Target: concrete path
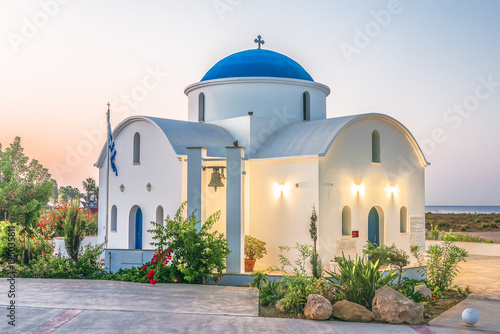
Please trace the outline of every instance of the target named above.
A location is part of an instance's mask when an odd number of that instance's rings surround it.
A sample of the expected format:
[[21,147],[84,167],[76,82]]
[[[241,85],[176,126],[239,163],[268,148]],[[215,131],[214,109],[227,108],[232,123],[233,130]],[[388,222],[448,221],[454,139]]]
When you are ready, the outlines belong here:
[[[0,304],[0,333],[142,333],[146,332],[169,333],[317,333],[454,333],[478,333],[477,329],[482,329],[484,333],[499,333],[500,317],[491,315],[492,323],[481,322],[481,326],[488,325],[471,331],[462,325],[452,312],[445,322],[438,323],[434,326],[398,326],[394,325],[349,323],[337,321],[326,321],[322,322],[292,319],[258,318],[257,291],[249,288],[176,284],[159,284],[152,286],[145,284],[109,281],[77,280],[17,279],[15,285],[16,292],[15,327],[9,325],[7,305],[11,302],[7,295],[9,284],[6,279],[2,279],[0,286],[1,291]],[[491,310],[499,310],[495,304],[488,306]],[[477,307],[477,301],[472,300],[472,306]]]

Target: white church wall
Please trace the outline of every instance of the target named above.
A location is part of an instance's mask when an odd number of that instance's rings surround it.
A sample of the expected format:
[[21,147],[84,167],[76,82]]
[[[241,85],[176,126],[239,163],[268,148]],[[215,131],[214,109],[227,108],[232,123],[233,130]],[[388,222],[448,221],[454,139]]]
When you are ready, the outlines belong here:
[[[401,161],[414,161],[414,150],[403,133],[391,124],[380,119],[362,119],[347,127],[337,138],[329,150],[324,160],[320,162],[320,212],[319,216],[320,226],[320,253],[324,261],[330,260],[340,253],[336,246],[340,239],[355,240],[355,251],[362,254],[362,249],[368,239],[368,216],[371,208],[376,207],[380,217],[380,238],[383,243],[389,245],[393,243],[409,254],[410,236],[410,225],[407,226],[407,233],[400,233],[400,210],[403,205],[408,209],[408,216],[424,216],[424,167],[419,163],[409,165]],[[342,211],[344,206],[349,206],[351,210],[351,231],[359,231],[359,237],[342,236]],[[380,132],[381,164],[372,163],[372,133],[375,129]],[[388,191],[388,186],[395,186],[394,195]],[[356,192],[355,185],[360,185],[360,191]]]
[[250,116],[249,115],[213,121],[209,122],[225,128],[238,142],[239,146],[245,147],[245,155],[247,159],[252,158],[254,154],[258,152],[262,145],[265,144],[270,137],[284,127],[297,121],[280,114],[273,114],[268,117]]
[[[279,251],[278,246],[295,246],[296,242],[312,244],[309,234],[309,224],[313,203],[317,206],[319,201],[317,184],[318,178],[318,159],[295,159],[293,160],[278,160],[250,161],[250,189],[248,193],[250,198],[249,227],[246,233],[267,243],[267,255],[256,262],[256,269],[265,268],[269,265],[279,263]],[[290,252],[290,259],[296,259],[296,252]]]
[[205,93],[205,121],[209,122],[217,120],[243,116],[247,116],[249,112],[253,112],[254,116],[269,118],[277,117],[289,119],[293,122],[303,121],[303,92],[309,92],[310,100],[311,120],[326,119],[326,97],[329,93],[329,88],[322,84],[303,80],[279,78],[232,78],[228,79],[219,79],[201,82],[189,86],[184,90],[188,97],[188,121],[198,121],[199,93]]
[[[139,206],[143,214],[142,249],[154,249],[151,245],[152,235],[146,231],[153,228],[151,221],[156,221],[156,210],[160,204],[163,208],[163,219],[169,214],[173,216],[182,201],[181,163],[164,134],[157,126],[147,121],[136,121],[126,126],[115,138],[115,145],[117,151],[116,162],[119,176],[115,176],[110,170],[110,180],[109,184],[110,194],[109,213],[114,204],[117,208],[117,231],[109,231],[109,241],[108,248],[117,249],[130,249],[129,238],[129,228],[131,209],[135,206]],[[99,240],[103,239],[106,216],[106,195],[105,190],[100,197],[99,229]],[[133,164],[133,139],[136,132],[140,133],[140,164]],[[102,190],[106,187],[106,162],[100,170],[100,184]],[[151,190],[147,191],[146,184],[151,183]],[[124,184],[124,192],[120,190],[120,184]],[[109,229],[111,229],[111,216],[110,218]]]

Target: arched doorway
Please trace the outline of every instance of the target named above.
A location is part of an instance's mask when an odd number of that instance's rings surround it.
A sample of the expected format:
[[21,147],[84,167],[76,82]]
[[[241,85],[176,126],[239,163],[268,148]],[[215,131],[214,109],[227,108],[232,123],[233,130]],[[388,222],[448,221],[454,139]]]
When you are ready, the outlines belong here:
[[136,213],[135,224],[135,249],[142,249],[142,212],[140,208],[138,208]]
[[371,243],[379,245],[380,243],[380,227],[379,229],[380,222],[380,218],[377,209],[374,207],[372,207],[369,213],[368,220],[368,239]]
[[131,210],[129,216],[129,249],[142,249],[142,245],[143,223],[143,216],[142,211],[139,206],[135,205]]

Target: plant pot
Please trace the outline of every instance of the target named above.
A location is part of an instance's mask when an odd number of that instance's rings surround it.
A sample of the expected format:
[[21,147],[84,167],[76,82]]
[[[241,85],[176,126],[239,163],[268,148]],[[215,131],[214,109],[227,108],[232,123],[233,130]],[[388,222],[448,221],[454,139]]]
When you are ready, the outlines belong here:
[[256,260],[251,260],[245,259],[245,272],[252,272],[254,268]]

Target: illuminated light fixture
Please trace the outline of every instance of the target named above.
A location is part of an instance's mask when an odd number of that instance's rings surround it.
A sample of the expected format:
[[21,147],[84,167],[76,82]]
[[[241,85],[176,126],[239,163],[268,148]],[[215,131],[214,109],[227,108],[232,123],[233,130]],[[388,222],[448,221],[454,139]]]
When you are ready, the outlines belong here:
[[353,188],[354,195],[363,195],[364,193],[364,185],[362,184],[355,184],[354,183]]
[[152,191],[151,190],[151,183],[148,182],[148,184],[146,186],[148,192]]
[[274,192],[276,197],[285,196],[287,196],[290,190],[290,184],[288,183],[275,183],[274,188]]
[[389,196],[393,196],[397,194],[397,188],[394,184],[394,186],[388,185],[387,188],[387,195]]
[[123,192],[124,192],[124,186],[122,183],[119,187],[120,191]]

